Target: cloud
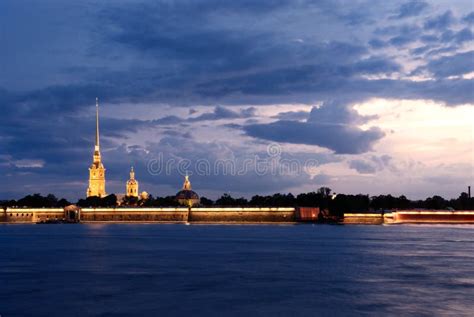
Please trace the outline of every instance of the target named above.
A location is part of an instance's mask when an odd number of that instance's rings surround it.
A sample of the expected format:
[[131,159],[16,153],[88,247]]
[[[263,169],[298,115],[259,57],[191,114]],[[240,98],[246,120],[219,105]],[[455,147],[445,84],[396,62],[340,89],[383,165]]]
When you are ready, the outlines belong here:
[[152,120],[152,123],[156,125],[173,125],[184,122],[185,120],[183,118],[173,115],[169,115],[161,118]]
[[380,156],[374,155],[369,156],[371,157],[354,159],[348,161],[349,168],[356,170],[359,174],[374,174],[379,171],[386,169],[386,168],[393,172],[397,172],[397,168],[392,164],[392,157],[388,155],[382,155]]
[[315,145],[327,148],[338,154],[355,154],[364,153],[371,150],[373,144],[384,136],[384,132],[376,127],[372,127],[367,130],[363,130],[356,125],[365,123],[374,118],[360,115],[356,111],[346,104],[339,102],[328,102],[319,107],[313,107],[307,122],[302,122],[283,120],[276,121],[268,124],[253,124],[242,127],[246,134],[253,137],[274,141],[298,144]]
[[464,16],[462,20],[468,24],[470,24],[468,25],[474,24],[474,11],[472,12],[471,12],[465,16]]
[[385,37],[389,37],[387,42],[379,38],[372,39],[369,44],[382,47],[386,45],[387,43],[394,46],[403,46],[414,42],[418,40],[422,33],[422,29],[416,24],[411,23],[407,24],[393,25],[385,27],[380,27],[374,30],[374,35]]
[[383,41],[379,39],[375,38],[369,41],[369,44],[372,48],[377,49],[384,48],[386,46],[386,42]]
[[469,73],[474,71],[474,51],[470,51],[468,52],[456,54],[452,56],[447,56],[436,59],[429,62],[426,66],[422,68],[427,70],[439,78],[465,74]]
[[243,109],[239,112],[234,111],[230,109],[220,106],[216,106],[212,112],[204,113],[196,117],[192,117],[188,118],[189,122],[216,120],[226,119],[249,118],[255,115],[255,107],[250,107]]
[[308,119],[310,112],[308,111],[289,111],[285,112],[281,112],[274,116],[271,117],[274,118],[284,120],[292,120],[297,121],[304,120]]
[[410,1],[400,6],[398,16],[397,14],[396,18],[405,18],[410,17],[417,16],[428,7],[427,3],[423,1]]
[[432,29],[441,30],[445,29],[451,25],[455,22],[455,19],[453,14],[451,10],[449,10],[444,13],[433,18],[427,20],[424,24],[424,29],[428,30]]
[[376,168],[375,167],[372,163],[359,159],[357,159],[349,161],[349,166],[351,169],[355,169],[358,172],[362,174],[373,174],[376,172]]
[[458,44],[463,44],[461,43],[469,42],[473,40],[473,35],[472,31],[468,28],[463,28],[463,29],[457,32],[452,36],[452,40]]

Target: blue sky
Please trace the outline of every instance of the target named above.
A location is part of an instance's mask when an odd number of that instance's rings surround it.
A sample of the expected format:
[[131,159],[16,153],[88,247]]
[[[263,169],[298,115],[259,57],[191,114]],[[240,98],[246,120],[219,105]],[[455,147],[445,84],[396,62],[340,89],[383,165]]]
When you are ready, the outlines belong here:
[[[473,34],[474,10],[472,1],[203,1],[21,1],[5,0],[0,3],[2,51],[0,58],[0,103],[4,118],[0,127],[0,171],[4,177],[0,189],[0,199],[17,198],[32,192],[52,193],[72,199],[84,197],[93,147],[95,96],[101,99],[102,156],[107,170],[107,192],[123,193],[130,165],[134,166],[142,190],[161,196],[175,193],[182,184],[182,168],[174,167],[167,173],[150,173],[150,163],[158,159],[190,162],[189,172],[196,192],[214,198],[226,191],[236,196],[282,192],[299,193],[327,185],[337,192],[378,194],[383,193],[404,194],[414,199],[438,194],[453,198],[473,182],[474,148],[473,142],[474,66]],[[257,173],[254,166],[256,156],[274,160],[280,168],[287,159],[302,166],[309,160],[318,166],[287,173]],[[218,161],[233,161],[238,167],[252,159],[254,163],[240,175],[218,172],[201,175],[194,169],[200,159],[214,164]],[[278,156],[269,156],[267,148],[278,144]]]

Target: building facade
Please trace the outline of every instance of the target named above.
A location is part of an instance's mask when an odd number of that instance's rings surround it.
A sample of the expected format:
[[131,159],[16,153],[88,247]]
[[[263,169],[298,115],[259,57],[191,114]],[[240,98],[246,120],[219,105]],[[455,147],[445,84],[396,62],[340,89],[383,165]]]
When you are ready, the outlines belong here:
[[135,173],[133,167],[131,167],[130,175],[130,179],[127,181],[126,186],[126,196],[131,197],[137,197],[137,199],[139,195],[138,186],[138,182],[135,178]]
[[106,170],[101,160],[100,146],[99,127],[99,107],[98,98],[96,98],[96,127],[95,144],[93,156],[93,162],[89,169],[89,186],[87,190],[87,197],[95,196],[102,197],[106,197],[105,180],[105,172]]

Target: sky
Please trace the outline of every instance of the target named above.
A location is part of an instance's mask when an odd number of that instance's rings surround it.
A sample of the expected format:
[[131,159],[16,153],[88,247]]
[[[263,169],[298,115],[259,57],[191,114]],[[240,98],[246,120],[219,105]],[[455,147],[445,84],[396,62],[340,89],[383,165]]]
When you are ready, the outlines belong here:
[[181,188],[184,174],[188,173],[197,194],[215,199],[224,193],[247,197],[259,194],[310,192],[324,185],[337,193],[403,195],[415,199],[436,195],[454,198],[474,183],[474,5],[471,0],[429,1],[255,0],[223,1],[118,0],[114,1],[4,0],[0,2],[0,108],[3,114],[0,129],[0,199],[16,199],[32,193],[53,194],[73,200],[85,197],[94,144],[95,98],[100,100],[101,152],[106,167],[107,193],[124,193],[129,170],[133,165],[141,190],[157,196],[173,195]]

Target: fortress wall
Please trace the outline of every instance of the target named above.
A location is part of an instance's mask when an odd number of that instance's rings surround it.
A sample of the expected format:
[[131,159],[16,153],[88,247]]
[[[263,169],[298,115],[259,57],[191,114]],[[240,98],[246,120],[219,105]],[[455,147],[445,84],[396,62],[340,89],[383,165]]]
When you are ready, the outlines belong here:
[[409,210],[405,211],[401,211],[393,212],[393,223],[462,223],[466,224],[470,223],[474,223],[474,211],[461,210],[459,211],[451,211],[429,210],[425,210],[421,211],[417,210]]
[[83,208],[80,217],[82,222],[160,222],[188,222],[188,208]]
[[370,214],[366,214],[348,213],[344,214],[344,224],[393,224],[414,223],[412,224],[421,223],[456,223],[465,224],[474,223],[474,211],[457,211],[435,210],[405,210],[403,211],[397,211],[383,215],[374,213]]
[[360,213],[345,213],[343,223],[346,224],[371,224],[376,225],[385,223],[384,222],[384,217],[382,214],[374,213],[366,213],[368,214]]
[[[302,213],[294,208],[257,208],[223,207],[221,208],[100,208],[85,208],[80,211],[80,221],[85,222],[188,222],[221,223],[285,223],[303,221]],[[364,224],[441,223],[474,223],[474,211],[407,210],[390,213],[383,215],[376,213],[363,214],[359,213],[345,213],[343,224]],[[63,208],[9,208],[0,212],[0,222],[7,223],[26,223],[47,222],[53,220],[62,220],[66,217]],[[311,219],[314,216],[311,209]]]
[[279,222],[283,223],[294,222],[296,221],[295,214],[295,208],[192,208],[190,212],[189,222],[218,223],[250,223]]
[[2,214],[4,215],[0,220],[0,221],[4,222],[13,223],[34,223],[40,221],[55,220],[59,220],[64,218],[64,210],[61,208],[9,208]]
[[[226,208],[193,208],[189,210],[188,208],[85,208],[80,211],[80,221],[83,222],[191,222],[198,222],[219,223],[223,222],[244,223],[275,222],[296,222],[296,216],[295,208],[249,208],[230,207]],[[44,222],[54,220],[61,220],[65,218],[65,211],[61,208],[48,209],[44,208],[23,208],[19,209],[7,209],[4,219],[0,218],[1,222],[28,223]]]

